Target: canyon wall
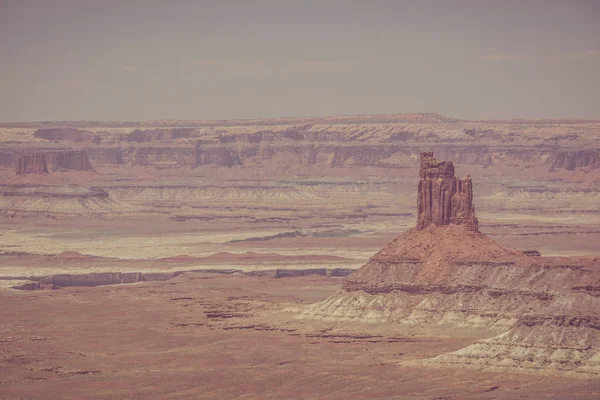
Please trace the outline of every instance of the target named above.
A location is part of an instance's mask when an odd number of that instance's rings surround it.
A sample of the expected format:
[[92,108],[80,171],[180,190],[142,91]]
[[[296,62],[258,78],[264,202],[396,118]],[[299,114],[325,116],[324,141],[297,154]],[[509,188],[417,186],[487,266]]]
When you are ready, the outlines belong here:
[[[551,165],[548,160],[554,154],[552,149],[527,149],[464,145],[458,144],[447,145],[389,144],[334,143],[308,141],[286,144],[279,143],[275,141],[267,145],[247,143],[238,141],[220,145],[202,143],[195,145],[175,145],[169,144],[137,147],[107,147],[101,146],[85,148],[93,165],[117,165],[121,164],[149,166],[167,164],[192,168],[205,165],[223,166],[227,167],[235,165],[254,166],[261,166],[273,160],[280,160],[303,165],[318,165],[329,168],[370,167],[387,169],[394,168],[409,168],[415,157],[419,157],[422,148],[431,148],[436,152],[463,164],[479,165],[483,167],[496,166],[515,166],[526,165],[530,166]],[[0,165],[4,164],[0,151]],[[11,163],[8,154],[6,163]]]
[[16,170],[16,175],[33,174],[48,174],[48,169],[45,156],[44,154],[36,153],[29,154],[24,154],[18,157],[17,161]]
[[568,170],[573,170],[583,168],[592,170],[595,169],[600,169],[600,149],[590,149],[586,150],[558,151],[553,155],[552,160],[551,169],[558,169],[560,168]]
[[[0,135],[3,129],[14,133],[0,138],[5,144],[0,152],[0,166],[15,167],[16,160],[10,153],[23,150],[28,136],[38,152],[86,151],[92,166],[124,165],[158,167],[219,167],[274,168],[269,173],[291,173],[294,165],[318,166],[323,174],[330,169],[351,168],[408,169],[422,151],[433,151],[440,157],[459,163],[504,169],[522,168],[527,172],[545,166],[548,177],[555,171],[599,171],[600,123],[580,121],[492,121],[470,122],[446,118],[432,114],[398,115],[389,116],[364,116],[236,121],[154,121],[131,123],[71,123],[0,124]],[[71,161],[58,161],[56,167],[47,155],[48,168],[65,169]],[[89,168],[82,160],[74,169]],[[30,126],[35,128],[26,132],[20,130]]]
[[[304,199],[330,196],[323,194],[324,187],[310,194],[305,186],[293,190],[287,187],[305,180],[311,183],[326,181],[329,188],[342,182],[370,182],[356,189],[355,199],[373,203],[357,214],[357,219],[384,212],[374,208],[373,196],[378,196],[379,205],[400,204],[407,211],[412,191],[418,180],[412,172],[422,152],[434,152],[439,159],[449,159],[472,172],[473,180],[441,176],[441,184],[434,178],[423,179],[420,197],[420,228],[430,224],[466,224],[475,232],[478,228],[471,201],[471,191],[486,192],[483,205],[506,209],[513,213],[540,213],[537,198],[544,198],[545,213],[573,213],[581,210],[591,215],[596,213],[593,202],[600,176],[597,153],[600,146],[600,122],[468,122],[425,114],[406,116],[341,117],[314,119],[243,121],[154,121],[130,123],[98,122],[47,123],[0,125],[0,167],[6,167],[4,183],[11,184],[20,154],[33,152],[44,154],[50,175],[45,183],[101,187],[114,194],[112,187],[132,185],[162,187],[171,185],[196,187],[203,186],[241,185],[231,193],[249,192],[253,196],[269,196],[282,202],[293,192]],[[196,190],[187,198],[206,202],[203,190]],[[269,186],[257,191],[242,181],[255,180],[251,186]],[[173,176],[172,182],[159,182],[166,176]],[[72,173],[94,170],[96,174]],[[131,199],[126,196],[119,199],[126,202]],[[526,196],[523,200],[516,201],[517,196]],[[574,200],[579,208],[573,209]],[[150,202],[148,195],[143,200]]]
[[14,151],[0,151],[0,166],[3,167],[15,168],[16,166],[16,161],[18,158],[18,154]]
[[25,150],[21,149],[0,151],[0,166],[16,168],[17,175],[32,173],[36,174],[62,170],[91,171],[93,168],[89,160],[87,151],[83,150],[47,150],[43,149],[38,149]]
[[[410,168],[415,157],[419,157],[422,148],[432,148],[435,152],[464,164],[478,165],[483,167],[496,166],[533,166],[547,165],[549,169],[564,169],[573,170],[577,164],[587,168],[599,169],[593,154],[588,157],[582,157],[579,162],[565,162],[565,156],[555,156],[551,149],[532,149],[502,148],[486,146],[468,146],[457,144],[448,145],[386,144],[307,142],[284,144],[274,142],[269,145],[230,143],[220,145],[210,144],[175,145],[157,142],[153,145],[129,146],[123,143],[119,146],[109,146],[90,144],[83,148],[71,149],[53,149],[38,146],[27,150],[45,154],[50,168],[88,170],[95,166],[109,165],[176,166],[193,168],[206,165],[230,167],[235,165],[254,166],[262,166],[274,160],[278,160],[305,165],[318,165],[329,168],[372,167],[385,169],[396,168]],[[19,153],[24,152],[22,148],[6,148],[0,151],[0,166],[14,168]],[[61,155],[57,153],[69,151],[73,153]]]
[[69,151],[50,152],[51,164],[53,170],[65,170],[88,171],[93,170],[92,166],[89,161],[87,152],[80,150],[67,150]]

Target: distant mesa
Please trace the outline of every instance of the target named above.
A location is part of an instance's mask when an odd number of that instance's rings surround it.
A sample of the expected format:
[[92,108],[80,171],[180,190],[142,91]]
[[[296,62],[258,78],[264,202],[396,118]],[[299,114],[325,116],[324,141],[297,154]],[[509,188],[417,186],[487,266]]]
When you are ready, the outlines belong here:
[[433,156],[433,152],[426,152],[420,154],[420,180],[418,186],[418,199],[417,206],[418,212],[417,229],[422,230],[431,224],[439,226],[452,224],[463,225],[470,231],[478,232],[478,221],[474,212],[472,182],[470,176],[460,179],[454,175],[454,164],[450,161],[437,161]]
[[63,141],[86,142],[91,142],[99,140],[93,133],[86,131],[78,129],[72,128],[40,128],[35,131],[34,136],[36,138],[53,141]]
[[30,154],[24,154],[18,157],[16,167],[16,175],[35,174],[47,174],[49,173],[46,161],[45,155],[38,153],[32,153]]

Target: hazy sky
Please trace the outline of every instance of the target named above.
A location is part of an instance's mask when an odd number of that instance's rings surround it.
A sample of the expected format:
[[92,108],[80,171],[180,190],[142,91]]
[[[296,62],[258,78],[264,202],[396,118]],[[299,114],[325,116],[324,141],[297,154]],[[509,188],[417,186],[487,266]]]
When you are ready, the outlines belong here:
[[462,1],[294,0],[137,1],[119,0],[0,0],[0,121],[77,120],[215,119],[413,112],[437,112],[450,117],[473,119],[566,117],[600,119],[600,0],[577,1],[529,0]]

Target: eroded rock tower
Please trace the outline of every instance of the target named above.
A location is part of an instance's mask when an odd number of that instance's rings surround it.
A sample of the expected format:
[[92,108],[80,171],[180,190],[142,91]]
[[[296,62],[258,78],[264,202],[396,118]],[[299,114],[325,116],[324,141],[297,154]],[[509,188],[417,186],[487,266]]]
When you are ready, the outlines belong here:
[[460,224],[465,226],[472,231],[478,231],[478,221],[475,215],[473,200],[472,182],[470,176],[460,179],[454,175],[454,164],[449,161],[437,161],[433,156],[433,152],[425,152],[420,154],[420,180],[418,186],[418,195],[417,206],[418,212],[417,229],[421,230],[432,224],[439,225]]

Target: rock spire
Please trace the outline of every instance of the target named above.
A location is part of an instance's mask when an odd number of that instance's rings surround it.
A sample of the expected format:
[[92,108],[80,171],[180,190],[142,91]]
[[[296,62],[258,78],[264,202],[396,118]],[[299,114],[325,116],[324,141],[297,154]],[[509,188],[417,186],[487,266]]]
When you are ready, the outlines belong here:
[[417,229],[421,230],[432,224],[438,225],[461,224],[471,231],[478,231],[478,224],[472,200],[473,195],[471,179],[469,175],[461,179],[457,178],[454,174],[454,164],[449,161],[437,161],[433,156],[433,152],[426,152],[420,154],[420,180],[418,186],[418,195],[417,206],[418,210]]

